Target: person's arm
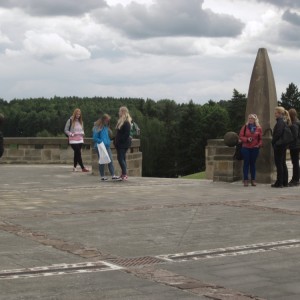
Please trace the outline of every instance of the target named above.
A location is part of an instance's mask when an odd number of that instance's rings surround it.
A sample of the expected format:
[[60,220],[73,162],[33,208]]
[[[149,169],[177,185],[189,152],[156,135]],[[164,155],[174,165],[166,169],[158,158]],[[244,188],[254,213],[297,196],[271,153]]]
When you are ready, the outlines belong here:
[[272,142],[273,145],[279,140],[283,133],[285,126],[286,126],[283,120],[278,120],[278,121],[275,126],[274,128]]
[[294,142],[296,142],[298,137],[298,128],[299,128],[297,124],[292,124],[292,126],[290,126],[291,131],[294,139]]
[[95,143],[99,144],[104,141],[102,139],[102,137],[101,139],[100,132],[102,131],[98,131],[98,133],[95,129],[93,132],[93,139]]
[[2,157],[4,150],[4,148],[3,135],[0,131],[0,157]]
[[262,128],[260,127],[256,130],[258,130],[258,146],[259,148],[262,147]]

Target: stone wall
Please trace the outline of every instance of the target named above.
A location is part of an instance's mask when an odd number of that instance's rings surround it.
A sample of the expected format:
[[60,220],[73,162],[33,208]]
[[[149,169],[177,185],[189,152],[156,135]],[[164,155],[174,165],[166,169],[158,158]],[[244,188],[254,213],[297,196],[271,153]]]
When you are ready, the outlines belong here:
[[225,145],[223,139],[215,139],[213,140],[208,140],[208,144],[206,148],[206,178],[215,181],[233,182],[235,181],[242,180],[242,161],[238,161],[232,158],[236,147],[229,147]]
[[[3,156],[0,160],[0,163],[15,164],[68,164],[72,165],[73,161],[73,150],[68,144],[67,138],[58,138],[4,138],[4,152]],[[142,154],[140,151],[140,140],[133,140],[132,145],[127,154],[128,172],[130,176],[142,176]],[[82,151],[82,157],[85,165],[92,166],[94,175],[98,175],[98,160],[97,155],[93,148],[93,142],[91,138],[86,138]],[[116,157],[116,151],[113,145],[112,146],[113,158],[116,169],[116,173],[119,174],[119,166]]]

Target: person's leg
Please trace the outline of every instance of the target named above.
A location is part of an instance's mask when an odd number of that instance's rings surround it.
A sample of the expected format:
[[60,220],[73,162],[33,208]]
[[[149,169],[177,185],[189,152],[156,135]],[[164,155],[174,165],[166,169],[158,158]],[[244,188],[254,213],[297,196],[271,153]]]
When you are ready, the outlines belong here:
[[249,167],[250,157],[250,151],[249,151],[250,149],[242,147],[242,149],[241,150],[244,162],[243,163],[243,177],[244,181],[247,180],[248,180]]
[[258,157],[259,153],[259,148],[254,148],[250,149],[250,169],[251,179],[253,182],[256,178],[256,161]]
[[297,149],[297,155],[296,153],[297,160],[298,164],[297,162],[295,173],[295,180],[298,184],[299,183],[300,177],[300,172],[299,159],[300,149]]
[[84,144],[77,144],[78,148],[77,146],[77,150],[78,164],[80,165],[81,169],[84,169],[84,167],[81,154],[82,145]]
[[118,161],[122,171],[122,176],[125,176],[127,171],[126,166],[125,153],[126,155],[126,149],[119,149],[121,148],[117,149],[117,155]]
[[108,165],[109,173],[110,171],[111,176],[114,176],[115,174],[114,165],[113,163],[112,152],[109,146],[108,148],[106,148],[111,161]]
[[283,157],[283,151],[282,147],[275,147],[274,150],[274,160],[276,168],[277,174],[277,178],[275,184],[272,186],[283,186],[283,165],[282,161]]
[[284,186],[288,186],[288,170],[286,162],[286,148],[283,149],[282,157],[282,161],[283,175],[283,184]]
[[76,147],[77,149],[77,145],[75,144],[71,144],[71,148],[72,148],[74,152],[73,165],[75,169],[77,166],[78,161]]
[[292,180],[290,181],[297,183],[299,182],[299,149],[290,149],[290,154],[293,167],[293,171]]

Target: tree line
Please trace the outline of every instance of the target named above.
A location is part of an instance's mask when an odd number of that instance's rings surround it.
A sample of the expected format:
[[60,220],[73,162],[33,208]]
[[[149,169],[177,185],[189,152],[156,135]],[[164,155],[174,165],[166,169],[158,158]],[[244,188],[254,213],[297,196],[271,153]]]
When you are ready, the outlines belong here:
[[[222,100],[215,102],[211,100],[202,105],[191,102],[183,104],[179,104],[172,100],[167,99],[156,101],[150,99],[101,97],[86,98],[72,97],[54,97],[50,99],[43,98],[15,99],[8,102],[0,98],[0,112],[5,115],[5,125],[3,129],[4,136],[11,137],[59,137],[64,136],[63,132],[66,121],[77,107],[81,109],[83,117],[86,136],[91,138],[93,123],[98,119],[100,112],[111,114],[111,128],[114,129],[118,116],[119,106],[127,106],[134,120],[139,126],[141,130],[141,150],[143,154],[143,176],[156,177],[176,177],[198,172],[205,170],[205,148],[208,139],[222,138],[226,132],[231,131],[237,132],[244,123],[247,98],[245,94],[240,93],[234,89],[232,98],[228,100]],[[296,85],[292,83],[281,97],[281,104],[288,108],[288,104],[300,111],[300,96]]]

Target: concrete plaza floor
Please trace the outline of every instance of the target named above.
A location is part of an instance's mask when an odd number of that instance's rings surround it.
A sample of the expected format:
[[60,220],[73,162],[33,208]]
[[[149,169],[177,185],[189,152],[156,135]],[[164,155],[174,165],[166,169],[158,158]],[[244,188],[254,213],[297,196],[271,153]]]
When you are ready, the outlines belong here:
[[123,300],[158,299],[232,299],[237,300],[256,299],[295,300],[300,298],[300,187],[273,189],[267,184],[244,188],[241,183],[215,183],[205,180],[130,178],[128,182],[100,182],[98,177],[78,172],[72,174],[70,166],[45,165],[0,165],[0,299],[66,299],[74,300],[97,299]]

